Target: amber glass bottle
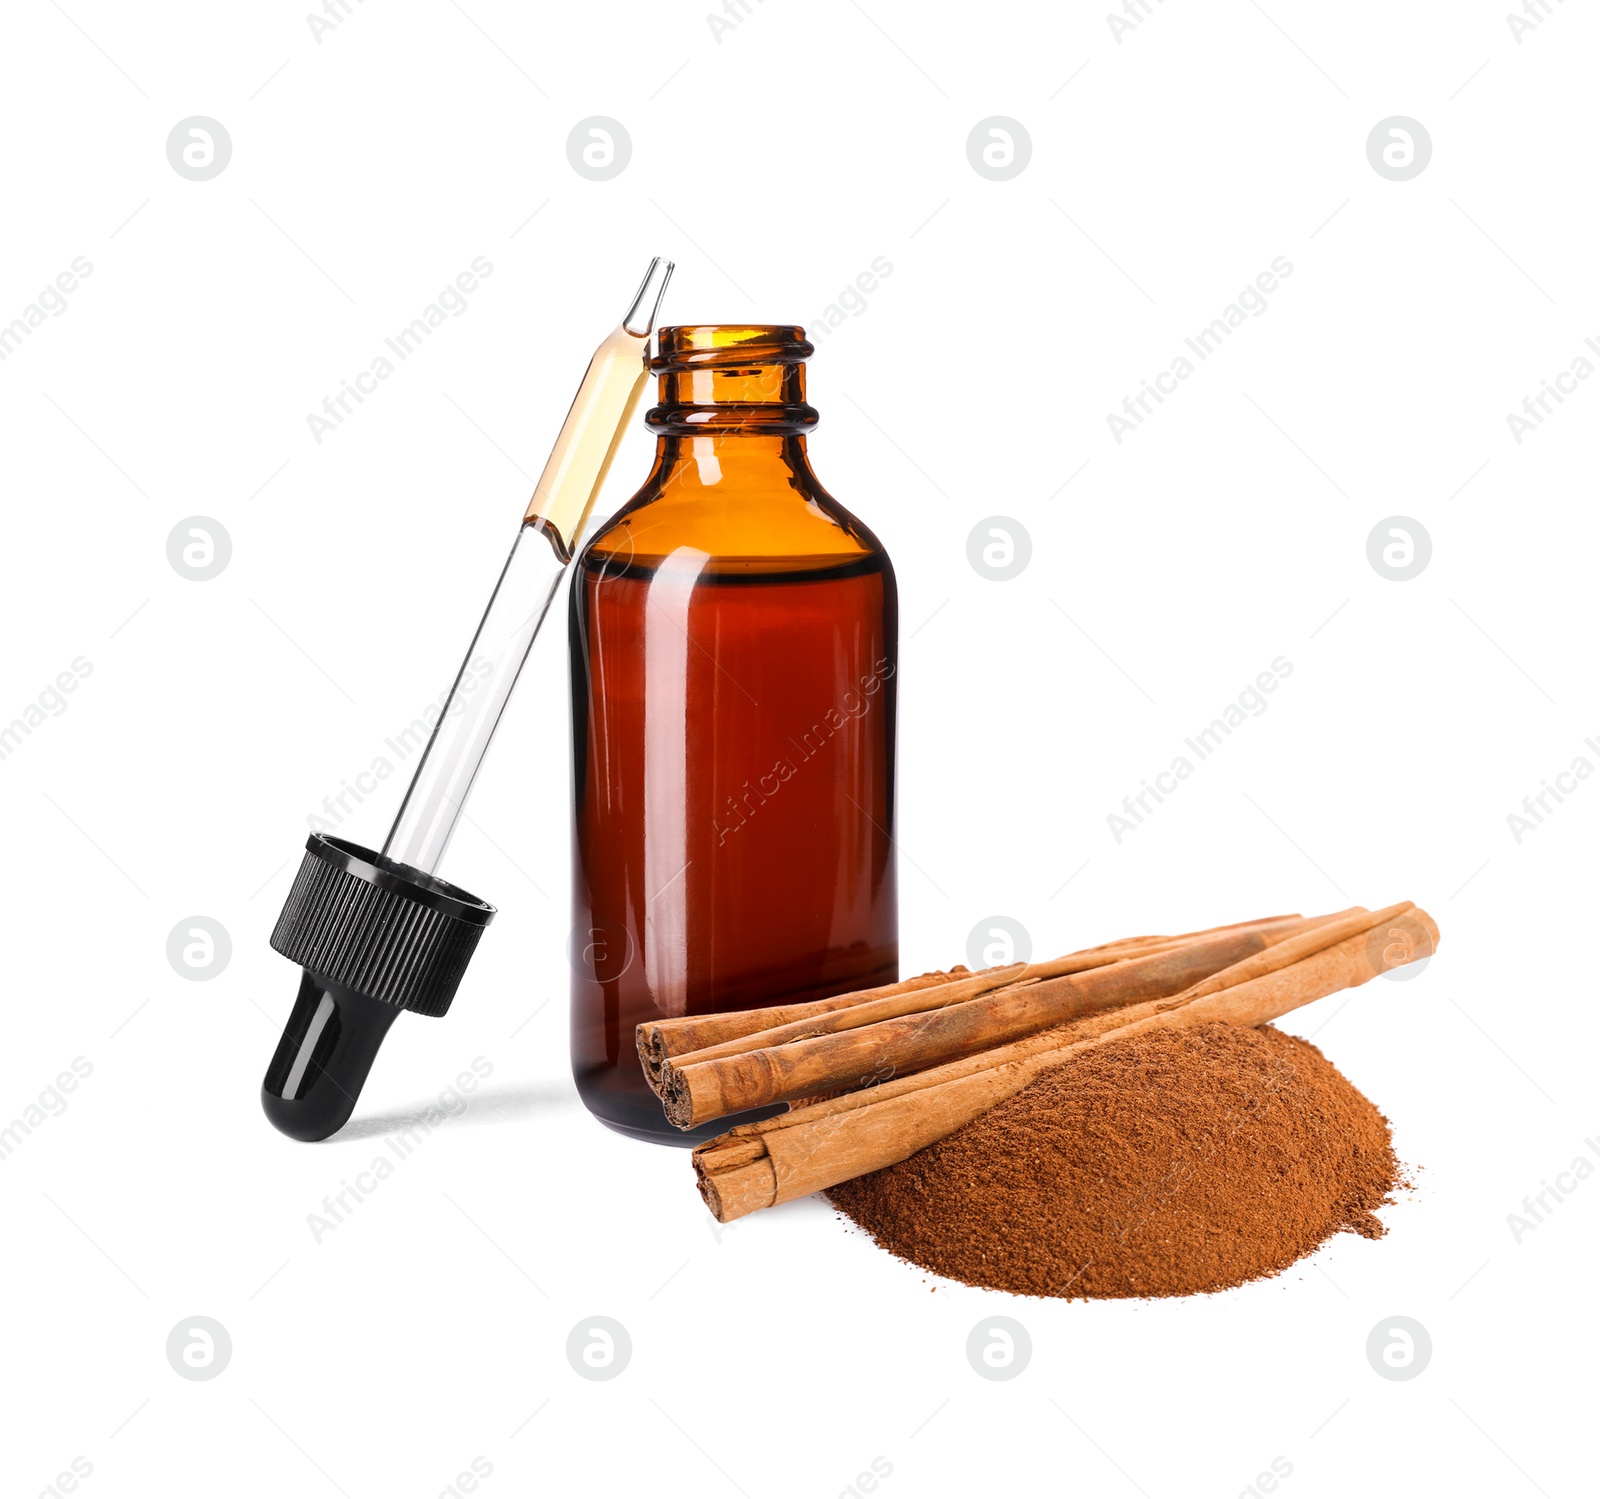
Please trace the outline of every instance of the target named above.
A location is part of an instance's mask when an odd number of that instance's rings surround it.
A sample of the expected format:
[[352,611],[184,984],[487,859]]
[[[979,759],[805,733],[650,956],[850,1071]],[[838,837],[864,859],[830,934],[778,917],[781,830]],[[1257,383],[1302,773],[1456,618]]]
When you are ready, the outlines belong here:
[[804,359],[814,351],[797,326],[672,326],[659,331],[659,404],[645,416],[659,443],[646,484],[594,537],[575,563],[570,612],[575,829],[572,1042],[574,1077],[587,1107],[606,1124],[632,1136],[685,1144],[723,1131],[726,1121],[689,1133],[668,1125],[639,1068],[633,1031],[644,1020],[806,1000],[896,980],[898,972],[896,881],[893,851],[897,602],[893,569],[879,541],[818,484],[807,459],[805,434],[818,420],[805,399]]

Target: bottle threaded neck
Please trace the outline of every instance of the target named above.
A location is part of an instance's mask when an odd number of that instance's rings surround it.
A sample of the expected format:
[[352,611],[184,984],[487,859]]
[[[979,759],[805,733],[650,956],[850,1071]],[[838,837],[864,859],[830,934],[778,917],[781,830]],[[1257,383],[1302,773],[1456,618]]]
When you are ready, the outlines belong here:
[[820,417],[805,399],[805,361],[815,350],[798,325],[671,325],[658,330],[658,350],[649,367],[659,380],[659,404],[645,414],[646,427],[665,437],[741,433],[756,435],[798,435],[813,429]]

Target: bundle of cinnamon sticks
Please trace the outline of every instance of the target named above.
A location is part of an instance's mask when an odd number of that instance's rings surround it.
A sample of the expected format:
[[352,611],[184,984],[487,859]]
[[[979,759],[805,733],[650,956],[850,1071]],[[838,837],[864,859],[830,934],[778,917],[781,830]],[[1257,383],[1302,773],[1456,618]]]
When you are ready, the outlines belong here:
[[1036,964],[1016,964],[975,974],[958,969],[802,1005],[658,1021],[637,1028],[641,1063],[671,1122],[683,1127],[786,1101],[788,1112],[734,1130],[695,1149],[694,1162],[700,1191],[713,1215],[724,1222],[895,1163],[945,1136],[1084,1050],[1157,1026],[1186,1026],[1218,1021],[1253,1026],[1434,952],[1439,930],[1427,914],[1408,902],[1373,912],[1360,907],[1320,917],[1279,916],[1177,936],[1128,939]]

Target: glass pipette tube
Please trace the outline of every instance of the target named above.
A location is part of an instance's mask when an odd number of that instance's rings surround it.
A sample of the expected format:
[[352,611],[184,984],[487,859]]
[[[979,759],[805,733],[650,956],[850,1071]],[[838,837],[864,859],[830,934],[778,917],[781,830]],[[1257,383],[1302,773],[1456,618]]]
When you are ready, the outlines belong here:
[[[657,310],[674,266],[658,257],[652,261],[628,314],[597,348],[539,480],[506,563],[382,849],[384,859],[429,874],[436,871],[521,670],[553,600],[646,382],[648,345]],[[461,691],[470,662],[474,676],[472,691]]]

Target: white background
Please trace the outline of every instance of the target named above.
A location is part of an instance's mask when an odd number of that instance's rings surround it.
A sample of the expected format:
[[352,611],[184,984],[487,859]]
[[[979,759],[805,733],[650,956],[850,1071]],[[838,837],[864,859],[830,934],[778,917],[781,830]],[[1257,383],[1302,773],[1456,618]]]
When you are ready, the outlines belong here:
[[[1280,1456],[1283,1495],[1588,1491],[1598,1184],[1587,1180],[1518,1243],[1506,1217],[1579,1155],[1600,1159],[1590,930],[1600,785],[1588,780],[1518,843],[1506,818],[1600,736],[1593,668],[1595,381],[1517,444],[1505,416],[1600,337],[1594,282],[1594,12],[1560,2],[1518,43],[1498,3],[1160,3],[1118,42],[1096,4],[930,10],[897,0],[757,4],[718,42],[699,4],[525,7],[498,0],[366,0],[317,42],[300,7],[16,0],[4,8],[2,321],[82,255],[94,270],[0,366],[5,535],[0,723],[83,657],[93,671],[0,765],[7,951],[0,1123],[82,1056],[93,1073],[0,1164],[5,1229],[1,1465],[7,1493],[37,1495],[80,1456],[83,1494],[437,1496],[478,1456],[494,1466],[479,1492],[843,1495],[881,1457],[880,1494],[1240,1495]],[[1203,1300],[1085,1304],[1017,1300],[929,1282],[809,1200],[718,1231],[695,1196],[687,1156],[610,1135],[576,1101],[566,1055],[568,721],[560,624],[535,654],[444,872],[501,908],[449,1017],[399,1020],[344,1137],[300,1146],[265,1125],[256,1092],[297,979],[266,943],[312,814],[446,686],[585,361],[655,252],[677,256],[668,321],[815,321],[878,255],[894,268],[812,362],[818,476],[886,541],[901,579],[902,969],[957,962],[981,917],[1011,915],[1046,954],[1127,934],[1413,898],[1438,917],[1445,947],[1420,978],[1324,1001],[1292,1018],[1386,1111],[1418,1182],[1376,1244],[1346,1236],[1279,1279]],[[1120,844],[1106,817],[1279,655],[1294,669],[1260,714]],[[320,446],[305,419],[480,254],[495,268],[455,317]],[[1247,324],[1120,446],[1105,419],[1279,255],[1294,269]],[[319,1244],[306,1219],[477,1056],[493,1069],[483,1089]],[[563,1352],[574,1323],[600,1313],[630,1330],[632,1363],[609,1383],[578,1379]],[[169,1329],[199,1313],[229,1329],[232,1363],[212,1382],[179,1380],[163,1354]],[[1030,1330],[1032,1363],[1012,1381],[978,1379],[963,1352],[974,1324],[1002,1312]],[[1430,1330],[1432,1363],[1411,1382],[1380,1380],[1363,1352],[1371,1328],[1400,1313]],[[621,176],[595,184],[568,166],[567,132],[593,114],[623,122],[634,152]],[[225,172],[193,183],[167,164],[168,131],[196,113],[224,123],[234,147]],[[1020,176],[992,183],[967,163],[968,131],[992,114],[1022,122],[1033,152]],[[1367,161],[1368,132],[1396,113],[1427,127],[1433,158],[1411,181],[1387,181]],[[994,514],[1027,528],[1033,561],[1005,584],[968,565],[968,532]],[[227,969],[192,983],[167,963],[168,932],[198,913],[232,935]],[[203,584],[168,565],[167,534],[195,514],[227,528],[232,562]],[[1408,583],[1375,572],[1367,534],[1395,514],[1427,529],[1433,560]],[[604,505],[620,505],[650,460],[642,427],[626,437]],[[398,800],[395,778],[339,829],[378,842]]]

